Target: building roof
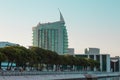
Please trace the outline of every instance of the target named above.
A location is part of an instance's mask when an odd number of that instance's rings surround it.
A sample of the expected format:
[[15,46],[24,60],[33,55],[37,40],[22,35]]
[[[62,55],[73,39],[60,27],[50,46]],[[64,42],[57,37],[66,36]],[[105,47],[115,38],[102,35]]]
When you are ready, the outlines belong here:
[[59,9],[60,17],[60,21],[65,23],[64,18],[60,10]]

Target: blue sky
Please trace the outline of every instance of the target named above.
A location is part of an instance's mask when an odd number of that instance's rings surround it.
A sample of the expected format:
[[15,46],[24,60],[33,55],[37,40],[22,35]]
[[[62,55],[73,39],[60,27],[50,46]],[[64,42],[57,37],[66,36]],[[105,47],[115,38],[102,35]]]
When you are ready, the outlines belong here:
[[120,56],[120,30],[120,5],[120,0],[0,0],[0,41],[7,41],[20,44],[21,45],[28,46],[32,45],[32,27],[37,25],[39,21],[40,22],[43,23],[47,22],[51,22],[58,21],[59,19],[59,13],[58,8],[60,9],[63,15],[65,20],[69,38],[69,47],[71,47],[75,48],[75,53],[83,53],[84,49],[88,47],[96,47],[101,49],[101,53],[108,53],[112,55],[110,56]]

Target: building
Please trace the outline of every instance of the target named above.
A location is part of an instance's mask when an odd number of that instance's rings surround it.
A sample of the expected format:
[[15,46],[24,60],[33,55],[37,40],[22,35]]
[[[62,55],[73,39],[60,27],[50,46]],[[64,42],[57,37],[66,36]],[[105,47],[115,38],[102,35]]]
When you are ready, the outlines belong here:
[[[97,69],[96,68],[93,69],[94,71],[101,71],[101,72],[110,72],[110,54],[101,54],[99,53],[100,50],[98,48],[91,48],[88,50],[88,53],[86,54],[86,49],[85,49],[85,54],[75,54],[76,57],[90,58],[94,60],[97,60],[100,64],[99,68]],[[93,50],[93,51],[92,51]],[[90,53],[89,52],[90,52]],[[93,53],[92,53],[93,52]],[[95,53],[96,52],[96,53]]]
[[57,52],[59,54],[64,54],[68,52],[67,50],[68,48],[68,37],[66,28],[64,19],[60,11],[60,20],[55,22],[49,23],[39,23],[37,26],[33,27],[33,46],[39,47],[45,49]]
[[98,48],[89,48],[87,49],[86,47],[85,52],[85,54],[100,54],[100,49]]
[[114,56],[116,57],[111,57],[110,59],[111,67],[111,71],[114,72],[120,72],[120,57],[118,56]]
[[8,42],[0,42],[0,48],[6,47],[9,46],[17,46],[19,45],[14,43]]
[[68,54],[70,55],[74,55],[74,48],[68,48]]

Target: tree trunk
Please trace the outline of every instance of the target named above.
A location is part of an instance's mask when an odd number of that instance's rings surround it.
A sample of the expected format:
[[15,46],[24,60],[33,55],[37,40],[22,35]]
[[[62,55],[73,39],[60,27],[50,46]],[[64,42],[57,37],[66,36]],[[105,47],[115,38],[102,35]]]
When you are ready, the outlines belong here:
[[2,65],[1,67],[1,61],[0,64],[0,71],[1,69]]
[[13,63],[14,62],[11,62],[10,69],[11,70]]
[[8,60],[7,70],[9,70],[9,66],[10,62]]

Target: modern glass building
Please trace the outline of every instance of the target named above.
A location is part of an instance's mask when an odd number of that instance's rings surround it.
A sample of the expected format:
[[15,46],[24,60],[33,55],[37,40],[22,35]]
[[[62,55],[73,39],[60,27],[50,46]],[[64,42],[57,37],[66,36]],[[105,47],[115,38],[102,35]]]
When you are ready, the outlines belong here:
[[33,27],[33,46],[34,46],[50,50],[54,51],[61,55],[67,53],[68,45],[68,37],[66,28],[64,19],[60,11],[60,20],[55,22],[49,23],[39,23],[37,26]]

